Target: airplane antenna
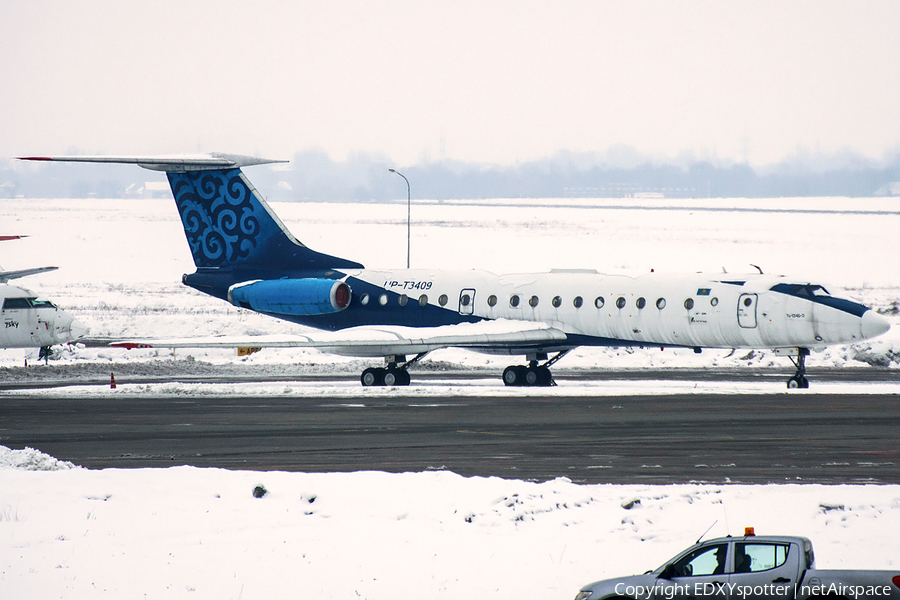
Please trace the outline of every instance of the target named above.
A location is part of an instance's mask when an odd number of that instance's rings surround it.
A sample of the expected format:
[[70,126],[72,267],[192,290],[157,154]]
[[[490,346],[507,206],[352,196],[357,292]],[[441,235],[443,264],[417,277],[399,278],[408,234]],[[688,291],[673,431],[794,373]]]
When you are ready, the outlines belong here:
[[764,274],[762,268],[757,265],[751,263],[751,267],[752,266],[758,270],[760,274]]
[[699,544],[700,542],[712,528],[713,527],[717,524],[718,520],[716,520],[697,540],[694,544]]

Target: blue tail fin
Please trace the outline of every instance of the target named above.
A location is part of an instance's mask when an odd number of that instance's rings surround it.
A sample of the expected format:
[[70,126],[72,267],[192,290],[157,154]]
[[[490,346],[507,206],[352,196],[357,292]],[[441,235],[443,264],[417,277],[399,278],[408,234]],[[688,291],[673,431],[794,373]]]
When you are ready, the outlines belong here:
[[295,239],[258,193],[239,168],[166,172],[179,212],[194,261],[198,268],[221,267],[258,267],[284,270],[299,269],[362,268],[361,264],[313,251]]

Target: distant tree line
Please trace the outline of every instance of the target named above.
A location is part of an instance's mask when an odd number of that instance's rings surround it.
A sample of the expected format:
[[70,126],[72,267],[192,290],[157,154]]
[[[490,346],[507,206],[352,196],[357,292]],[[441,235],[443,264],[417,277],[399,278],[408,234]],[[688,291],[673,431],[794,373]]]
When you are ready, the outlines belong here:
[[[413,198],[432,199],[540,198],[659,196],[680,198],[701,197],[779,197],[834,196],[860,197],[900,195],[900,157],[878,163],[852,157],[823,166],[797,161],[786,162],[759,170],[744,164],[715,164],[709,161],[694,161],[681,165],[658,163],[631,153],[627,160],[611,160],[609,155],[560,153],[552,158],[502,167],[445,160],[403,166],[375,154],[354,154],[344,161],[335,161],[322,151],[309,150],[297,153],[289,165],[248,168],[250,179],[267,199],[279,201],[386,201],[406,198],[406,183],[387,169],[395,168],[409,179]],[[9,161],[0,162],[0,197],[96,197],[119,198],[165,195],[159,188],[166,175],[132,167],[65,163],[24,167]]]

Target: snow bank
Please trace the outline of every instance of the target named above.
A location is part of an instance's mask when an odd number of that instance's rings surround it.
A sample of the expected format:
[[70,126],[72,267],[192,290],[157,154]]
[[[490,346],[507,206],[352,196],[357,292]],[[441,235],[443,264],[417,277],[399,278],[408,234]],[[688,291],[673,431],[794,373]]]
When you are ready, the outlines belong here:
[[[139,598],[365,598],[374,599],[572,598],[581,585],[600,578],[640,572],[659,566],[713,525],[708,537],[741,533],[744,526],[754,526],[758,534],[797,534],[813,539],[820,568],[897,568],[895,531],[900,530],[900,486],[832,486],[576,485],[564,478],[543,483],[476,477],[466,478],[447,471],[395,474],[368,472],[323,474],[238,471],[177,467],[168,469],[28,471],[19,468],[0,471],[0,598]],[[260,499],[253,496],[257,485],[268,490]]]
[[49,471],[66,470],[76,468],[73,463],[66,461],[62,461],[29,447],[19,450],[13,450],[4,446],[0,446],[0,469],[16,469],[32,471]]

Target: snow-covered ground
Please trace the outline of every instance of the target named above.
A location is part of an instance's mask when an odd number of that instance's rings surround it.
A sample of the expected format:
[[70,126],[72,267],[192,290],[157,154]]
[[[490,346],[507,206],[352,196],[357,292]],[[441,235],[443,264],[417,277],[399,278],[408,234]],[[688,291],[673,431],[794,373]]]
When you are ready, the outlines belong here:
[[[755,526],[757,534],[796,534],[812,538],[819,568],[899,568],[896,533],[900,528],[900,486],[708,486],[576,485],[563,478],[543,483],[464,477],[446,471],[394,474],[375,472],[323,474],[235,471],[189,468],[90,471],[72,467],[30,450],[10,451],[0,446],[0,598],[357,598],[395,600],[430,598],[460,599],[573,598],[579,587],[595,579],[641,572],[659,566],[710,528],[708,537],[742,533],[745,526]],[[258,485],[268,492],[259,499],[253,495]]]
[[[819,567],[898,568],[896,531],[900,531],[900,486],[639,486],[577,485],[562,478],[544,483],[461,477],[450,472],[309,474],[189,468],[89,471],[32,451],[0,448],[0,598],[420,598],[572,598],[584,582],[655,568],[712,526],[708,536],[735,534],[752,525],[759,534],[801,534],[814,540]],[[900,280],[895,251],[900,211],[894,199],[823,199],[757,200],[565,200],[562,209],[544,201],[497,201],[480,205],[452,202],[415,204],[411,265],[513,272],[554,268],[593,268],[610,272],[685,271],[744,272],[756,263],[769,272],[803,275],[808,280],[838,285],[891,319],[893,330],[880,340],[812,355],[811,364],[863,365],[866,358],[900,367]],[[92,335],[145,337],[291,332],[295,327],[239,310],[179,285],[181,274],[193,270],[172,199],[158,200],[7,200],[0,203],[1,233],[33,236],[0,246],[0,261],[7,269],[54,264],[61,270],[23,281],[90,325]],[[304,204],[275,204],[276,211],[300,240],[317,250],[360,260],[370,267],[405,265],[405,204]],[[559,367],[787,366],[765,353],[673,352],[592,349],[574,352]],[[178,352],[182,362],[189,355],[210,370],[233,363],[285,369],[358,371],[359,362],[310,352],[269,350],[241,359],[226,351]],[[169,352],[76,348],[58,353],[51,365],[166,364]],[[285,384],[215,387],[193,384],[118,387],[122,397],[148,392],[197,393],[319,393],[322,387]],[[502,368],[508,361],[449,349],[431,355],[432,369]],[[0,351],[5,377],[23,376],[23,350]],[[678,388],[678,382],[641,385],[655,394]],[[474,386],[480,394],[504,389],[498,380]],[[402,393],[428,394],[428,386],[413,386]],[[262,498],[253,497],[257,485],[268,490]],[[897,390],[886,383],[868,389]]]

